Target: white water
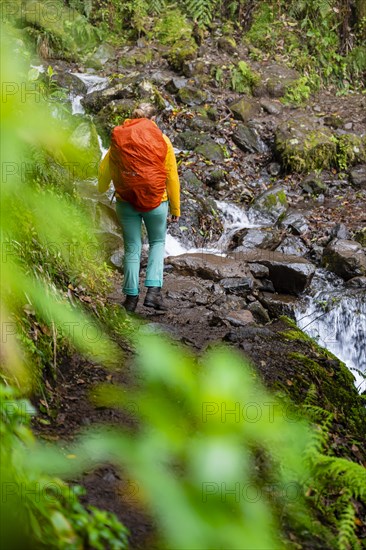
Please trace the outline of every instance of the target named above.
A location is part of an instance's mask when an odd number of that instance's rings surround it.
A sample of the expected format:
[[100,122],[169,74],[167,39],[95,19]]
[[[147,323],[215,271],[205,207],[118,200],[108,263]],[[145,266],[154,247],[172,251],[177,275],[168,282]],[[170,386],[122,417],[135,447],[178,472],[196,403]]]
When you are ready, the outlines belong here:
[[109,81],[107,77],[102,77],[92,74],[93,75],[82,73],[71,73],[79,79],[84,83],[87,89],[86,93],[88,94],[95,91],[100,91],[104,89],[108,86]]
[[320,269],[314,279],[313,290],[310,289],[311,294],[305,298],[302,304],[295,313],[298,326],[310,336],[315,338],[321,346],[325,347],[346,364],[356,378],[356,385],[360,392],[366,391],[366,381],[361,373],[366,374],[366,292],[361,290],[350,290],[345,288],[341,279],[331,276]]

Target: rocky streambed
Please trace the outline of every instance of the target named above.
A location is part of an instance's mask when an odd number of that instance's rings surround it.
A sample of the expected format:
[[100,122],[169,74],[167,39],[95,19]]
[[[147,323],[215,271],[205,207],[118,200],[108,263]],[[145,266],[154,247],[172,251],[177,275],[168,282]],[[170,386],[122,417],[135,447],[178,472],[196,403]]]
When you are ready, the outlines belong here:
[[[356,94],[340,97],[323,92],[301,107],[285,105],[280,99],[299,76],[294,72],[273,63],[253,67],[260,76],[252,95],[239,94],[220,86],[212,76],[212,68],[244,54],[240,51],[233,52],[221,41],[216,43],[214,54],[208,43],[201,46],[195,57],[176,67],[158,46],[148,63],[141,55],[144,50],[141,44],[109,52],[100,71],[58,61],[54,63],[55,79],[69,91],[73,113],[79,117],[87,147],[94,148],[97,158],[108,145],[109,131],[127,115],[139,100],[152,101],[159,107],[158,124],[173,141],[178,159],[182,186],[182,215],[179,225],[170,226],[167,242],[166,295],[173,310],[180,311],[179,327],[185,318],[186,325],[205,324],[204,333],[218,326],[232,327],[263,326],[282,315],[290,316],[308,333],[346,362],[356,376],[359,390],[366,389],[362,374],[366,369],[366,135],[365,97]],[[101,197],[96,190],[96,178],[89,178],[77,184],[95,218],[108,261],[119,271],[122,264],[123,244],[113,206],[108,197]],[[168,316],[172,325],[178,321]]]

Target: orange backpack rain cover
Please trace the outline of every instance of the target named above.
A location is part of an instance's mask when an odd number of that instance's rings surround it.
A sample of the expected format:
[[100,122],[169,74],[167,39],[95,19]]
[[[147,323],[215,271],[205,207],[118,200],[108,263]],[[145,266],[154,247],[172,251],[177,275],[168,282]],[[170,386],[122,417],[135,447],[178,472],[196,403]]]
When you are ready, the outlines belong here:
[[144,118],[125,120],[123,125],[115,127],[112,133],[110,153],[110,168],[115,190],[122,199],[128,202],[138,211],[146,212],[159,206],[166,187],[166,180],[167,172],[164,164],[167,152],[167,145],[159,128],[151,120]]

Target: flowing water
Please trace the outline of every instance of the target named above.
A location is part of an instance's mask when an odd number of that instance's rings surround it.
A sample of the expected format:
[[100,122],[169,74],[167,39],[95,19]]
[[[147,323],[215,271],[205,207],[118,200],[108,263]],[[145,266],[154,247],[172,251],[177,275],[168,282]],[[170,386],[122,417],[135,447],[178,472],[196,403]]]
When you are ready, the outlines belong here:
[[[295,314],[298,326],[344,362],[355,376],[357,388],[361,391],[366,391],[366,383],[363,372],[366,376],[366,291],[352,291],[345,288],[342,280],[323,270],[318,270],[307,295],[301,300]],[[259,222],[255,224],[250,221],[245,211],[237,205],[222,201],[216,201],[217,207],[221,215],[224,228],[223,233],[216,245],[209,248],[197,248],[184,246],[179,239],[169,234],[169,228],[166,243],[166,256],[183,254],[189,252],[203,252],[224,255],[231,237],[241,228],[260,227]],[[86,85],[86,94],[99,90],[104,90],[108,85],[108,79],[94,75],[78,73],[72,73]],[[81,102],[83,95],[71,95],[72,114],[81,114],[85,112]],[[100,147],[103,157],[106,151],[99,138]],[[269,226],[264,221],[263,226]]]

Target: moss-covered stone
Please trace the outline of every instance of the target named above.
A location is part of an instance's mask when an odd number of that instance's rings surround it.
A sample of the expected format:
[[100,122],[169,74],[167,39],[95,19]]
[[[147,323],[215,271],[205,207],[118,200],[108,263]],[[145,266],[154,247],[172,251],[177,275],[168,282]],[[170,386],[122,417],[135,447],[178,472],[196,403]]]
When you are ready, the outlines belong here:
[[327,169],[334,165],[337,152],[337,142],[329,128],[323,126],[315,119],[307,119],[302,117],[287,121],[280,125],[277,129],[275,137],[275,144],[276,150],[282,161],[284,167],[296,172],[307,172],[319,169]]
[[244,122],[246,122],[252,118],[259,112],[260,108],[259,104],[254,101],[247,98],[242,98],[241,100],[234,103],[230,105],[230,109],[233,113],[235,118]]
[[197,44],[192,40],[183,40],[177,42],[174,47],[171,48],[166,56],[169,64],[172,69],[178,72],[182,72],[184,64],[187,60],[191,60],[195,58],[197,54]]
[[357,231],[354,236],[354,239],[364,247],[366,248],[366,227],[363,227],[363,228]]
[[255,199],[250,208],[250,213],[253,218],[266,219],[269,221],[276,222],[284,215],[288,208],[288,204],[285,191],[282,187],[277,186],[264,192]]
[[195,148],[195,152],[201,155],[206,159],[212,161],[222,162],[225,158],[224,152],[221,146],[212,141],[207,142],[202,144]]
[[177,96],[180,101],[184,104],[190,106],[199,105],[204,103],[207,99],[207,93],[203,90],[197,89],[191,86],[182,87],[178,92]]
[[360,163],[366,162],[366,140],[359,136],[354,134],[342,134],[337,139],[337,152],[336,159],[337,167],[343,170],[352,165]]

